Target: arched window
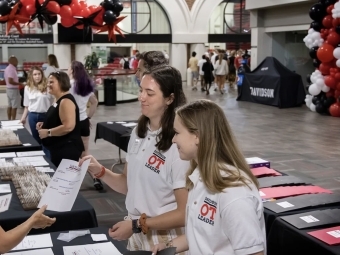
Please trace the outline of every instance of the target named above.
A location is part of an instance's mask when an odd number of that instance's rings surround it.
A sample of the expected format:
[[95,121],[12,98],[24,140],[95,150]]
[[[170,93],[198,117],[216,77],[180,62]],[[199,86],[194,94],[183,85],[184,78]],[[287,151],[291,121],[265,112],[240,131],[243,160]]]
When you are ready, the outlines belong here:
[[127,16],[120,24],[119,26],[125,34],[171,34],[171,28],[169,20],[167,15],[161,6],[154,0],[121,0],[124,6],[124,10],[120,14],[124,16]]

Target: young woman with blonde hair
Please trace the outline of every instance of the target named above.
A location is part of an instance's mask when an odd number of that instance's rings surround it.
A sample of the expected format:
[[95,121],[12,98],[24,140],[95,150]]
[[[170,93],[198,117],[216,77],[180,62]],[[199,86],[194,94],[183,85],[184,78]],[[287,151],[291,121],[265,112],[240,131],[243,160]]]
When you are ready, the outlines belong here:
[[266,240],[262,201],[259,194],[257,180],[252,174],[238,146],[222,109],[213,102],[206,100],[200,100],[181,107],[177,110],[174,124],[175,134],[173,141],[178,147],[179,155],[182,160],[190,160],[191,166],[187,174],[186,184],[189,191],[186,213],[186,234],[174,239],[166,244],[156,245],[153,250],[154,254],[166,247],[177,247],[177,252],[188,250],[190,254],[199,255],[213,254],[218,255],[226,254],[231,255],[266,255]]
[[219,53],[218,58],[214,64],[215,74],[216,78],[216,82],[218,86],[219,90],[221,94],[224,94],[223,90],[224,88],[224,86],[226,79],[227,74],[228,76],[229,70],[227,61],[223,59],[224,57],[224,53]]
[[[54,100],[53,96],[47,92],[47,80],[44,75],[43,70],[36,66],[32,67],[29,73],[27,84],[24,89],[24,105],[25,109],[21,119],[22,124],[26,122],[26,118],[28,117],[28,123],[31,129],[32,135],[39,144],[41,144],[41,140],[38,132],[36,129],[36,124],[45,120],[47,111],[52,104]],[[47,149],[43,148],[45,153],[47,157],[49,157],[49,153]]]

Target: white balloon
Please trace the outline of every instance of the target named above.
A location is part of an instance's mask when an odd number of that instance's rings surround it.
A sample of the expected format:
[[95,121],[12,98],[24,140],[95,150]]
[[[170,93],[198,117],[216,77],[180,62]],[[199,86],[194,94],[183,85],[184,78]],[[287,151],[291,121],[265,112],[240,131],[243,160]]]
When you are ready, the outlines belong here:
[[320,95],[321,90],[322,89],[315,84],[312,84],[309,88],[309,93],[314,96],[318,95],[319,93]]
[[325,85],[324,85],[322,87],[322,91],[326,93],[331,89],[327,86]]
[[333,56],[337,59],[340,59],[340,47],[336,47],[338,48],[335,48],[333,52]]
[[340,60],[339,58],[336,62],[337,67],[340,67]]
[[310,106],[311,107],[309,107],[312,112],[316,112],[316,107],[312,102]]
[[316,85],[320,87],[324,86],[324,79],[318,78],[315,83]]

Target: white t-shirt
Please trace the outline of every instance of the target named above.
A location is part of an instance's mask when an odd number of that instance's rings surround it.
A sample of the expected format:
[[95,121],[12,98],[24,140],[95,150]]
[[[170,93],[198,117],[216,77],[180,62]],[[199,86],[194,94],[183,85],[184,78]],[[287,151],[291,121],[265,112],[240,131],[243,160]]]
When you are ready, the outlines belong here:
[[147,217],[154,217],[176,209],[177,204],[173,190],[185,187],[185,175],[188,168],[189,170],[189,162],[180,159],[177,147],[174,143],[167,152],[159,152],[155,145],[157,134],[161,131],[151,131],[149,128],[146,136],[143,140],[136,135],[136,127],[131,133],[126,160],[128,162],[127,175],[127,180],[128,190],[126,198],[126,207],[131,218],[135,219],[139,218],[142,213],[146,213]]
[[25,86],[24,93],[24,100],[23,104],[26,108],[27,106],[29,112],[42,113],[46,113],[51,105],[52,105],[54,100],[54,96],[46,92],[43,93],[36,89],[30,89],[29,86]]
[[202,69],[204,63],[206,63],[206,60],[205,59],[201,59],[198,61],[199,73],[200,75],[204,75],[204,73]]
[[209,254],[220,255],[247,255],[263,251],[266,255],[266,239],[265,226],[262,201],[258,190],[255,185],[249,183],[250,189],[246,186],[235,187],[226,189],[221,193],[214,194],[207,190],[200,177],[199,171],[197,168],[189,177],[195,186],[189,193],[187,205],[186,230],[186,234],[189,246],[189,254],[196,255],[205,255]]
[[73,96],[75,99],[79,109],[80,117],[80,121],[81,121],[85,120],[88,116],[87,115],[87,104],[89,100],[89,99],[93,94],[93,92],[92,92],[86,96],[82,96],[75,93],[74,88],[74,79],[71,79],[70,81],[71,87],[69,91]]
[[[127,58],[121,58],[120,63],[121,66],[124,70],[124,64],[125,62],[129,62],[129,59]],[[129,64],[130,66],[130,63]]]
[[44,74],[46,78],[48,78],[50,74],[50,73],[59,71],[59,68],[57,68],[53,66],[47,65],[46,69],[44,70]]

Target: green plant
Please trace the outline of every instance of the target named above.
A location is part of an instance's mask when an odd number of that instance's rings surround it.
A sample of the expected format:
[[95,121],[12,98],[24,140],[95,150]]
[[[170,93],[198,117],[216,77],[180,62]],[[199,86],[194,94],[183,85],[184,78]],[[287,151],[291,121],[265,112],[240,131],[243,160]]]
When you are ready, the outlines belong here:
[[99,63],[99,59],[96,54],[95,52],[92,53],[84,57],[86,58],[84,58],[85,64],[84,62],[85,69],[89,70],[89,71],[95,68],[98,68]]

